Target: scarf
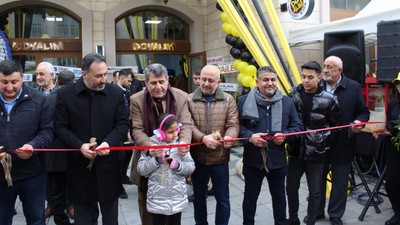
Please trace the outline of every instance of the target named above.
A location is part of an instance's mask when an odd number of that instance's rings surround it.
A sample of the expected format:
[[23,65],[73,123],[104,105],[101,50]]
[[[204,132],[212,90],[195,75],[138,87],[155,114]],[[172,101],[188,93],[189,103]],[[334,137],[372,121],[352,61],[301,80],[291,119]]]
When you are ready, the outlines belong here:
[[174,97],[172,88],[170,84],[169,83],[166,93],[164,97],[166,102],[166,108],[165,112],[158,112],[155,100],[153,98],[150,93],[149,93],[147,88],[146,87],[144,92],[143,107],[143,114],[144,112],[143,119],[144,119],[143,124],[146,135],[147,134],[150,138],[153,134],[153,129],[157,129],[156,124],[157,119],[159,115],[164,113],[168,113],[176,115],[176,101]]
[[250,118],[254,120],[259,121],[258,105],[266,108],[271,107],[271,122],[271,131],[278,132],[282,130],[282,101],[283,95],[281,91],[277,90],[270,100],[259,92],[258,88],[253,88],[249,93],[247,98],[244,103],[242,116],[245,118]]

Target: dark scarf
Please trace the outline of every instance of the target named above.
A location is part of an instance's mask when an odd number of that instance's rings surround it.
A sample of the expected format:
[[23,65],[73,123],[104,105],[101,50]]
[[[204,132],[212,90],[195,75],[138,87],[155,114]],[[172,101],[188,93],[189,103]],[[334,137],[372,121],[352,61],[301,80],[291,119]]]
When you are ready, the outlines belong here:
[[277,90],[270,100],[260,93],[257,87],[252,89],[249,93],[243,106],[243,111],[242,115],[245,117],[251,118],[257,121],[260,120],[258,112],[257,105],[268,108],[271,107],[271,121],[271,131],[281,131],[282,127],[282,101],[283,95],[281,91]]
[[[157,119],[159,115],[155,101],[148,91],[147,87],[144,92],[143,107],[144,116],[143,117],[144,119],[143,124],[145,132],[149,137],[153,135],[153,130],[157,129],[156,124]],[[161,114],[164,113],[168,113],[176,115],[176,101],[174,97],[173,92],[171,85],[168,85],[168,87],[166,93],[164,97],[166,102],[166,108],[165,112],[160,112]]]

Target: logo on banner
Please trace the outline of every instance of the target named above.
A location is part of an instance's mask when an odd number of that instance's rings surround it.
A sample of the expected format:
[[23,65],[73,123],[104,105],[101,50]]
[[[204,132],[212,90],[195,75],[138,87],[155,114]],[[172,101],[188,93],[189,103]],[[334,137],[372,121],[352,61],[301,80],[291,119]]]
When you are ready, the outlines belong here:
[[299,20],[308,18],[311,14],[313,10],[314,6],[314,0],[288,0],[287,3],[288,10],[290,15],[293,19]]
[[6,59],[12,59],[11,50],[8,39],[7,38],[5,34],[1,29],[0,31],[0,61],[2,61]]

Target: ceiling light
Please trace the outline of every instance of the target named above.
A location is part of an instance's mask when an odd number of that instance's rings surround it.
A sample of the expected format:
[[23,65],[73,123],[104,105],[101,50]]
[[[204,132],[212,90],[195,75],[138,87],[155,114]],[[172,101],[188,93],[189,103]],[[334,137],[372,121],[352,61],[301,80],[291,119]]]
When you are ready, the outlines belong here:
[[52,22],[56,21],[59,22],[63,21],[63,18],[61,17],[46,17],[46,20]]
[[157,20],[149,20],[145,21],[145,24],[159,24],[163,21]]

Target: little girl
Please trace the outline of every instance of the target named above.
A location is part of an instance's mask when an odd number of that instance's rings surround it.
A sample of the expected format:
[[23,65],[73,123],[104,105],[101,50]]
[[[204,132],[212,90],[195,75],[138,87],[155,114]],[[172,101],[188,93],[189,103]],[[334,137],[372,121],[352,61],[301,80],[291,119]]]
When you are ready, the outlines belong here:
[[[189,152],[183,156],[180,155],[177,148],[169,148],[162,151],[160,155],[156,157],[152,157],[143,150],[137,166],[138,171],[141,175],[149,178],[148,182],[147,203],[147,211],[152,214],[153,221],[153,225],[165,225],[167,217],[170,225],[181,225],[181,213],[186,208],[188,203],[185,177],[191,174],[195,169],[194,162]],[[174,114],[163,114],[158,117],[159,123],[159,128],[154,131],[154,135],[150,138],[155,144],[160,145],[175,144],[179,143],[178,136],[181,126]]]

